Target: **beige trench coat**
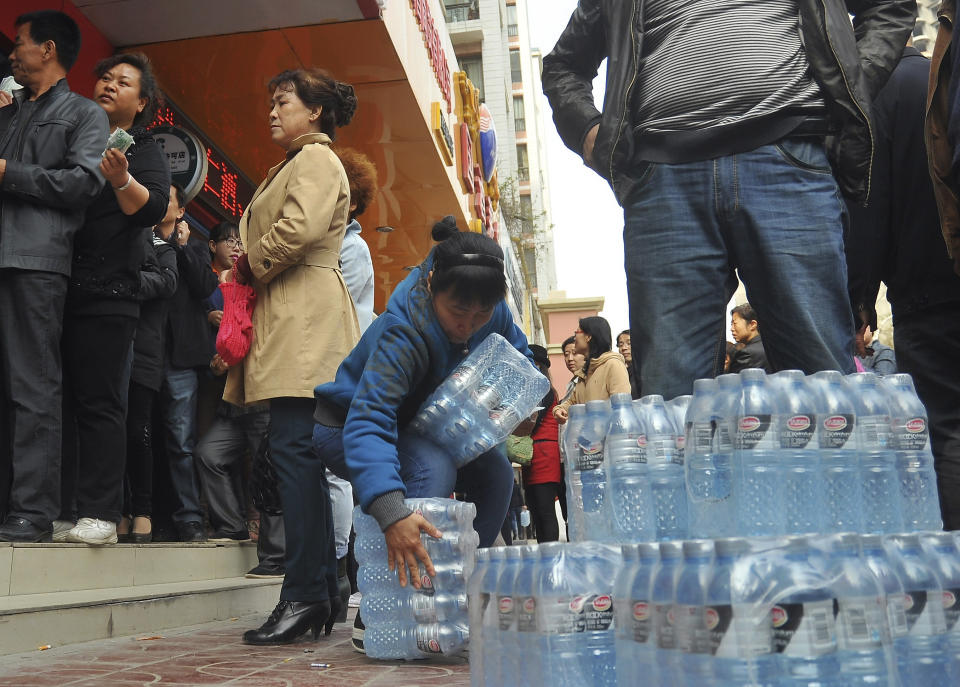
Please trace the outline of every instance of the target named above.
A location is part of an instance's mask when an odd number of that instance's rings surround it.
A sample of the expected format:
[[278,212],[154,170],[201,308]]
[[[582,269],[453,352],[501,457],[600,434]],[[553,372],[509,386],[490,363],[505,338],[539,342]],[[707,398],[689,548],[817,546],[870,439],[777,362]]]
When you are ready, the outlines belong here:
[[356,312],[339,267],[340,250],[349,214],[349,184],[340,161],[330,149],[328,135],[317,133],[297,137],[291,146],[285,161],[271,169],[239,221],[240,236],[247,251],[257,297],[252,317],[254,336],[251,348],[244,361],[229,371],[223,399],[237,405],[281,397],[313,397],[314,386],[333,380],[338,366],[358,341],[360,335]]

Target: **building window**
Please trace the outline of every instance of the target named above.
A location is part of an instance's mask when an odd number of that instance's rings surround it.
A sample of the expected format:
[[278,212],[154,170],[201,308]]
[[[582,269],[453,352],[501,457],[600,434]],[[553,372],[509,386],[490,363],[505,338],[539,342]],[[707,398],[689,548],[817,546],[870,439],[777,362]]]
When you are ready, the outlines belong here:
[[524,100],[522,96],[515,96],[513,99],[513,111],[515,127],[515,132],[520,133],[526,131],[525,117]]
[[479,0],[445,0],[444,4],[445,6],[446,21],[449,23],[479,19]]
[[465,72],[467,76],[479,92],[480,101],[485,101],[484,92],[483,67],[482,58],[479,54],[474,56],[462,57],[458,58],[461,70]]
[[519,35],[518,26],[518,14],[516,5],[509,5],[506,7],[507,15],[507,19],[508,37],[516,37]]
[[510,57],[511,79],[513,83],[522,83],[522,76],[520,54],[519,50],[510,50]]
[[531,197],[528,195],[520,195],[520,207],[522,232],[525,234],[532,233],[534,229],[532,201]]
[[517,154],[518,176],[520,182],[529,182],[529,166],[527,146],[525,145],[517,145]]

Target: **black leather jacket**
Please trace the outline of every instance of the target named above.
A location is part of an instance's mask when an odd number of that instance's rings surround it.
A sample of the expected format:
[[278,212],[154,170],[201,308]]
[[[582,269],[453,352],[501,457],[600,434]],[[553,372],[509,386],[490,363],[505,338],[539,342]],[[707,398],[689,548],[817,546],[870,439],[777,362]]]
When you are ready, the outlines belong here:
[[0,108],[0,158],[6,159],[6,169],[0,187],[0,268],[14,268],[70,274],[73,237],[84,221],[84,209],[97,198],[106,181],[99,171],[99,163],[108,137],[108,119],[103,109],[92,101],[70,91],[66,80],[62,79],[38,98],[31,117],[24,116],[22,106],[25,90],[16,91],[13,104]]
[[[620,203],[624,203],[634,184],[628,174],[633,155],[632,91],[636,85],[644,31],[644,0],[581,0],[553,50],[543,60],[542,86],[551,104],[558,132],[566,145],[581,156],[585,137],[593,125],[600,124],[594,150],[594,168],[610,183]],[[844,195],[863,203],[869,195],[873,145],[869,107],[896,64],[916,20],[916,0],[797,0],[802,38],[810,65],[827,103],[829,115],[839,132],[829,140],[828,150],[835,175]],[[593,101],[592,82],[604,58],[608,60],[603,112],[598,111]],[[848,14],[854,14],[853,26]]]

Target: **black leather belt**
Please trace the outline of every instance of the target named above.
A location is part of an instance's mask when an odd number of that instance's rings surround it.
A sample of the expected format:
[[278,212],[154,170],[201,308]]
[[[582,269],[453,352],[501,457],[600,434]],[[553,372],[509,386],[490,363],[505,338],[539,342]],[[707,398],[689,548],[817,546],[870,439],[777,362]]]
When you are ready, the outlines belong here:
[[823,137],[835,134],[838,131],[831,121],[825,116],[808,116],[799,125],[788,134],[788,137]]

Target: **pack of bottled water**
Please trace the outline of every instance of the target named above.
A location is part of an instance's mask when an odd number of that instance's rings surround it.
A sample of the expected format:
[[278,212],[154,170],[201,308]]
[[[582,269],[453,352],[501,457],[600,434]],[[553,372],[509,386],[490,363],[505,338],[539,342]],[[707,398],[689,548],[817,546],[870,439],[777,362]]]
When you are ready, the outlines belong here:
[[441,447],[459,468],[506,440],[507,436],[537,408],[549,388],[550,382],[519,352],[502,336],[492,333],[475,349],[464,360],[428,398],[408,426],[414,434]]
[[422,540],[437,573],[431,578],[421,563],[418,575],[421,587],[417,589],[411,584],[401,588],[396,573],[388,567],[385,538],[374,518],[363,513],[358,506],[354,511],[355,553],[359,566],[357,582],[362,595],[360,613],[365,625],[364,647],[368,656],[379,659],[416,659],[439,655],[456,655],[466,648],[469,639],[466,581],[473,569],[479,538],[472,525],[477,511],[472,503],[440,498],[406,499],[407,506],[422,516],[441,531],[442,537],[437,539],[422,532]]
[[926,532],[890,535],[838,533],[829,535],[650,542],[613,546],[595,542],[481,549],[469,584],[472,685],[659,685],[677,687],[853,687],[945,687],[960,684],[960,546],[952,533]]

